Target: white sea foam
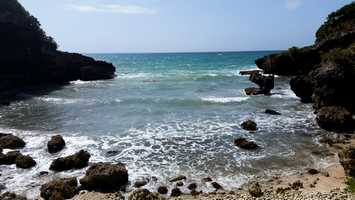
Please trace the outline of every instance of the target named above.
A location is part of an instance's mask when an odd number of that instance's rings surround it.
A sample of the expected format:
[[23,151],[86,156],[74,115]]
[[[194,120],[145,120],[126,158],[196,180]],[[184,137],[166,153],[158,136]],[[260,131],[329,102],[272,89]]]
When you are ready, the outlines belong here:
[[79,99],[73,99],[63,98],[47,97],[38,97],[37,99],[41,100],[42,101],[58,104],[73,104],[83,100]]
[[204,97],[200,99],[203,101],[214,103],[228,103],[237,102],[241,102],[245,101],[249,99],[249,97]]

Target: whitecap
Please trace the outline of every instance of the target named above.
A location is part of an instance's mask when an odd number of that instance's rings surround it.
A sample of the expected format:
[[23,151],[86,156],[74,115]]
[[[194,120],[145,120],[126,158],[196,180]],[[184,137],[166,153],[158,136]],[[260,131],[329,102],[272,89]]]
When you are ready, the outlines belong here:
[[200,99],[203,101],[214,103],[226,103],[241,102],[245,101],[249,99],[249,97],[204,97]]

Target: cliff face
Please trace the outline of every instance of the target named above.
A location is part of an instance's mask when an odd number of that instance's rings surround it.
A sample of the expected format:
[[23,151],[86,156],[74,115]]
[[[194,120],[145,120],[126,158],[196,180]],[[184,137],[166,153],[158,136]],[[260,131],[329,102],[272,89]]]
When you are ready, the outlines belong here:
[[350,4],[329,15],[327,20],[316,33],[316,41],[314,45],[308,47],[298,48],[292,48],[282,53],[267,56],[256,61],[257,66],[265,71],[263,73],[291,76],[293,77],[290,82],[291,88],[302,101],[308,103],[313,103],[317,116],[317,121],[320,126],[326,130],[344,132],[351,132],[355,131],[355,89],[353,88],[355,85],[355,2]]
[[112,64],[102,61],[98,61],[86,56],[58,51],[56,42],[41,29],[40,24],[36,18],[32,16],[21,6],[17,0],[4,0],[0,2],[0,93],[10,89],[17,89],[24,86],[54,84],[61,84],[78,79],[87,81],[87,80],[110,79],[114,77],[115,68]]

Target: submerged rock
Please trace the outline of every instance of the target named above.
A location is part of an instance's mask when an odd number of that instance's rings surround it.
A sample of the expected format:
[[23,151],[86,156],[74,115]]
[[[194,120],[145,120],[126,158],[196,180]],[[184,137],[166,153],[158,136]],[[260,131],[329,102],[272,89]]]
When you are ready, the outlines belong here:
[[21,155],[22,154],[18,151],[12,151],[5,154],[1,154],[0,152],[0,165],[10,165],[15,164],[16,160],[17,157]]
[[239,139],[235,139],[234,144],[238,147],[242,149],[251,150],[255,150],[259,148],[259,147],[256,143],[252,141],[248,141],[247,139],[243,138],[237,138]]
[[169,180],[169,182],[175,182],[183,180],[186,180],[186,176],[182,175],[180,175],[175,177],[174,177]]
[[48,141],[47,146],[49,154],[50,153],[56,153],[62,150],[65,146],[65,142],[62,136],[58,135],[51,137],[51,139],[52,140]]
[[0,197],[1,200],[26,200],[28,199],[22,196],[14,194],[16,193],[4,192],[6,193],[1,194]]
[[266,114],[273,115],[280,115],[282,114],[274,110],[268,109],[266,109],[265,112]]
[[129,195],[128,200],[161,200],[164,199],[160,197],[159,194],[155,194],[150,192],[149,190],[145,189],[139,189],[134,191]]
[[257,125],[254,121],[250,120],[248,120],[244,122],[241,124],[241,127],[245,130],[251,131],[255,131],[258,130]]
[[116,164],[102,163],[98,163],[93,165],[86,171],[86,173],[85,177],[80,180],[80,182],[83,188],[89,190],[111,190],[120,189],[120,188],[128,183],[128,172],[125,165],[121,163]]
[[78,192],[77,186],[77,182],[76,178],[63,178],[65,179],[60,179],[52,181],[41,186],[40,192],[40,196],[46,200],[57,199],[70,199],[74,197]]
[[180,189],[178,188],[173,188],[170,195],[172,197],[178,197],[182,195],[182,193]]
[[16,159],[15,161],[16,165],[16,167],[24,169],[28,169],[34,167],[36,165],[36,161],[31,157],[29,156],[19,155]]
[[166,186],[159,186],[157,190],[158,192],[159,193],[164,195],[167,194],[169,190],[168,189]]
[[259,183],[257,181],[256,183],[252,183],[248,190],[250,195],[253,197],[257,197],[256,198],[263,196],[262,188],[261,187]]
[[26,143],[21,139],[18,137],[11,134],[0,134],[0,147],[4,149],[20,149],[24,147],[25,147]]
[[90,157],[91,157],[89,153],[87,151],[81,150],[75,154],[70,156],[59,158],[53,161],[51,165],[50,166],[50,170],[57,171],[64,171],[74,169],[80,169],[85,167],[88,166],[88,162]]

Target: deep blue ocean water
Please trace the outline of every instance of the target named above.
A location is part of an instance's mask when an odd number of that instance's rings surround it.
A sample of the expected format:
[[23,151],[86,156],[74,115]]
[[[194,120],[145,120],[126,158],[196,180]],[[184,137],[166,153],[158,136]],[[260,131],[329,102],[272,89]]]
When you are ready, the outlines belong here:
[[[24,193],[31,197],[38,194],[38,186],[54,176],[82,176],[85,170],[79,170],[56,174],[52,173],[47,177],[38,177],[39,171],[47,171],[51,161],[57,157],[71,154],[81,149],[87,149],[92,155],[90,162],[124,162],[129,170],[130,181],[134,182],[135,178],[156,176],[159,181],[150,183],[147,187],[154,188],[161,184],[165,184],[170,177],[179,174],[183,174],[189,177],[189,181],[197,181],[204,177],[209,176],[227,188],[235,188],[256,176],[264,177],[302,169],[313,165],[323,159],[312,154],[312,150],[321,148],[315,139],[320,131],[314,121],[314,116],[310,105],[300,103],[299,99],[290,91],[287,78],[276,78],[275,87],[272,96],[245,96],[243,88],[254,86],[247,77],[239,75],[240,70],[256,68],[253,60],[273,52],[219,52],[213,53],[122,54],[89,54],[95,58],[111,62],[117,67],[117,77],[113,80],[88,82],[76,81],[48,94],[40,96],[22,95],[29,98],[16,102],[10,106],[0,108],[0,127],[3,132],[12,132],[24,138],[28,144],[22,152],[33,156],[39,165],[29,171],[19,170],[12,166],[0,167],[0,182],[4,182],[9,190]],[[67,148],[55,156],[46,153],[46,143],[53,134],[62,134],[67,142]],[[245,137],[258,143],[262,148],[256,151],[245,151],[234,146],[233,140],[238,137]],[[247,119],[256,120],[260,129],[253,134],[241,129],[240,124]],[[281,112],[282,116],[272,116],[262,113],[268,108]],[[207,185],[200,188],[210,190]]]

